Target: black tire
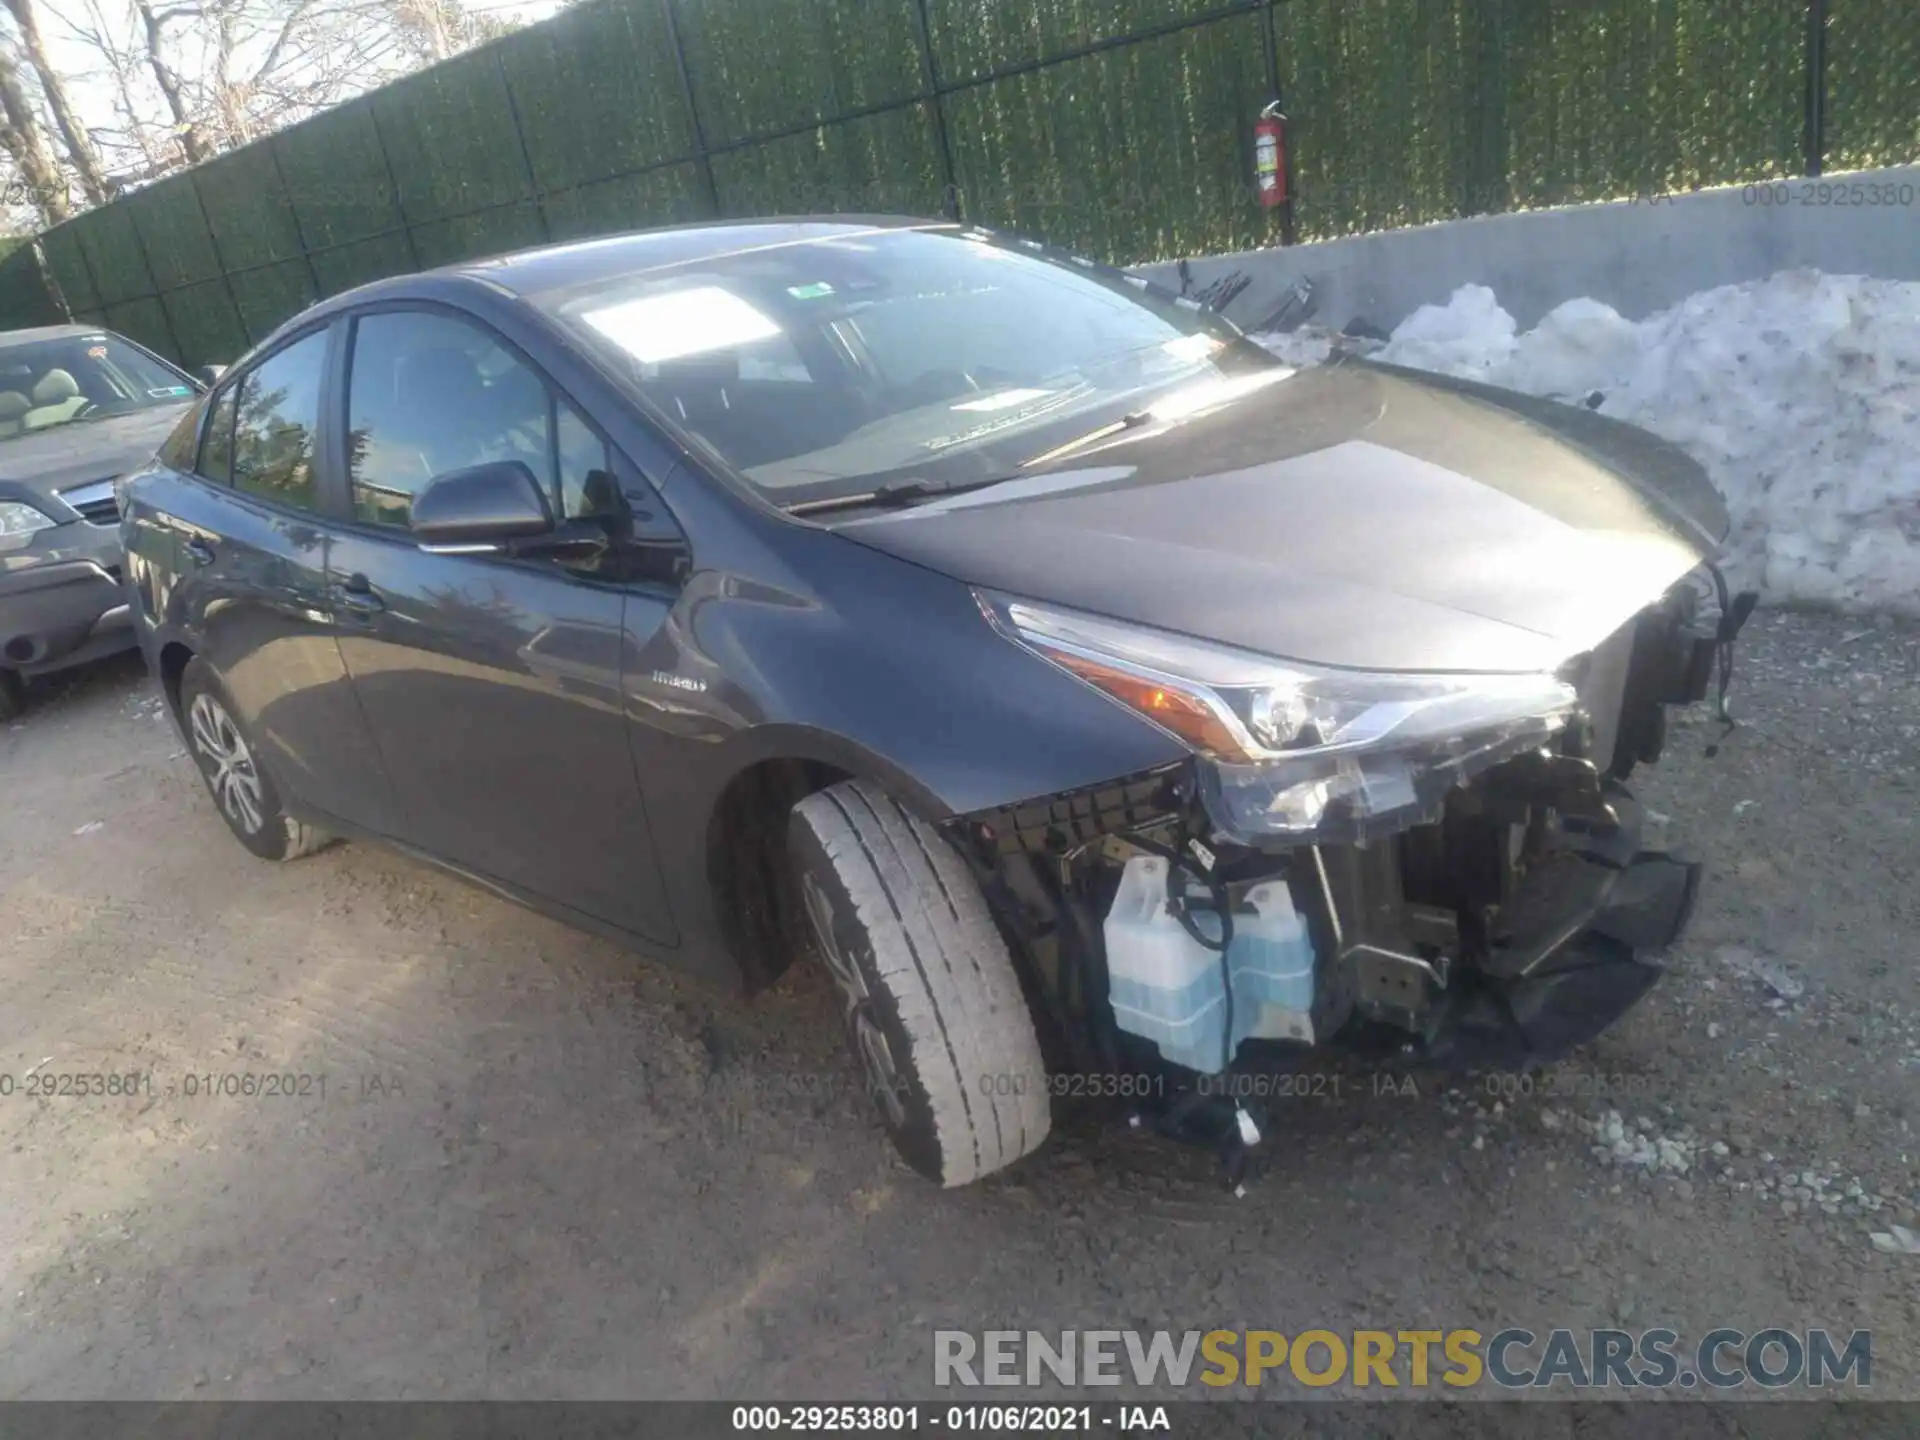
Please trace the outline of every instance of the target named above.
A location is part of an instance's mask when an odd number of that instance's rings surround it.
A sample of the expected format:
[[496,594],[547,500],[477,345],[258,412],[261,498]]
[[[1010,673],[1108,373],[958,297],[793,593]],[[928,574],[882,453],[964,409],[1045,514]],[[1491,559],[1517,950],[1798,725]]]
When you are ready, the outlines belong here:
[[198,658],[189,661],[182,674],[179,689],[179,722],[189,750],[200,770],[219,813],[239,842],[258,858],[274,861],[292,860],[310,854],[330,843],[331,836],[287,814],[271,776],[257,760],[258,750],[237,719],[233,703],[213,670]]
[[18,672],[10,669],[0,669],[0,723],[10,722],[24,713],[26,702],[26,687],[24,679]]
[[813,939],[845,1001],[847,1035],[883,1123],[900,1154],[914,1170],[944,1186],[964,1185],[1006,1167],[1041,1145],[1051,1125],[1048,1086],[1041,1050],[1012,959],[963,860],[939,836],[876,786],[851,780],[809,797],[795,807],[790,826],[791,851]]

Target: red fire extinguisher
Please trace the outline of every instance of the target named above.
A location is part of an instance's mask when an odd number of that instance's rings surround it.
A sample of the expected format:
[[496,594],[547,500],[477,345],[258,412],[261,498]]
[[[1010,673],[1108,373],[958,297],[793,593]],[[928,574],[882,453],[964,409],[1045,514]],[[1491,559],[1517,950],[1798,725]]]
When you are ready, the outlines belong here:
[[1261,205],[1269,209],[1280,207],[1287,201],[1286,116],[1281,112],[1279,101],[1267,105],[1256,123],[1254,134],[1255,179],[1257,196]]

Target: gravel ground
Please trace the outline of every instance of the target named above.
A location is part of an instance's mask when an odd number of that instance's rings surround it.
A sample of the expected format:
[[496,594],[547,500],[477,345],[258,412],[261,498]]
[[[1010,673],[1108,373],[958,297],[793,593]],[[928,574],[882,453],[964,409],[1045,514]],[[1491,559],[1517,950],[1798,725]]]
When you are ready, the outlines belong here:
[[[0,1397],[863,1397],[930,1393],[933,1329],[1577,1327],[1871,1327],[1876,1395],[1920,1398],[1920,1256],[1880,1253],[1870,1236],[1914,1223],[1920,1183],[1920,995],[1911,938],[1920,915],[1920,627],[1764,613],[1743,640],[1734,704],[1744,723],[1711,759],[1705,713],[1688,716],[1640,792],[1711,865],[1701,913],[1670,978],[1613,1033],[1522,1095],[1483,1075],[1379,1095],[1362,1072],[1341,1070],[1272,1117],[1267,1168],[1240,1200],[1220,1189],[1209,1160],[1079,1112],[1037,1157],[977,1188],[942,1194],[896,1165],[841,1063],[829,986],[809,971],[748,1006],[700,991],[621,952],[368,845],[341,846],[287,867],[256,863],[230,842],[135,660],[106,665],[55,688],[0,737],[1,1072],[15,1087],[0,1103]],[[27,1100],[27,1072],[151,1074],[141,1095]],[[191,1076],[323,1075],[294,1096],[190,1096]]]

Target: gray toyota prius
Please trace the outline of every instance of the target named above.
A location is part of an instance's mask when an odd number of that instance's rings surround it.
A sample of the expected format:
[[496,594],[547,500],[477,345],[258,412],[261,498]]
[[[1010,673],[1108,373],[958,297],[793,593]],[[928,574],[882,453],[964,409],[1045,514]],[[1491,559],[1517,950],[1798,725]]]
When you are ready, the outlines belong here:
[[831,974],[855,1070],[905,1161],[947,1186],[982,1178],[1039,1147],[1063,1096],[1116,1096],[1143,1125],[1217,1145],[1231,1170],[1260,1147],[1268,1077],[1314,1050],[1441,1064],[1539,1063],[1593,1038],[1647,991],[1694,904],[1699,866],[1644,839],[1628,773],[1660,755],[1668,708],[1721,694],[1747,596],[1730,599],[1713,565],[1729,516],[1699,466],[1666,443],[1590,412],[1351,359],[1299,371],[1205,310],[1126,273],[964,224],[841,218],[699,226],[559,246],[380,282],[309,309],[231,369],[124,488],[121,523],[133,624],[226,825],[255,856],[285,861],[341,835],[384,841],[514,899],[745,992],[809,953]]
[[23,704],[26,677],[68,668],[135,645],[122,590],[115,482],[121,475],[145,465],[200,389],[198,384],[146,350],[111,332],[71,325],[0,334],[0,721],[13,716]]

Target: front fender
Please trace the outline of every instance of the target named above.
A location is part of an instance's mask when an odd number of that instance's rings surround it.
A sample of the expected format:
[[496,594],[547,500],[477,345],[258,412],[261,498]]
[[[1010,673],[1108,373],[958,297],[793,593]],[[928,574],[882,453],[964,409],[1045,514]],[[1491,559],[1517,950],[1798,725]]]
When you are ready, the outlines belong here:
[[695,577],[659,636],[672,651],[644,670],[636,687],[697,685],[662,697],[663,706],[699,712],[712,753],[701,767],[714,791],[744,765],[790,753],[882,780],[929,819],[969,813],[1135,774],[1187,757],[1183,744],[1071,675],[1004,637],[988,622],[967,584],[810,527],[782,547],[798,562],[772,581],[709,573]]
[[879,783],[922,818],[938,825],[956,813],[937,793],[889,756],[878,752],[851,737],[804,724],[770,723],[739,732],[726,743],[717,767],[718,791],[722,792],[751,767],[775,760],[800,761]]
[[1138,775],[1189,758],[1179,741],[994,630],[964,583],[813,527],[781,523],[778,545],[758,546],[735,530],[733,545],[707,550],[712,564],[694,575],[635,661],[627,697],[633,740],[676,919],[692,950],[725,951],[707,867],[706,840],[731,783],[763,761],[798,760],[878,782],[931,823]]

